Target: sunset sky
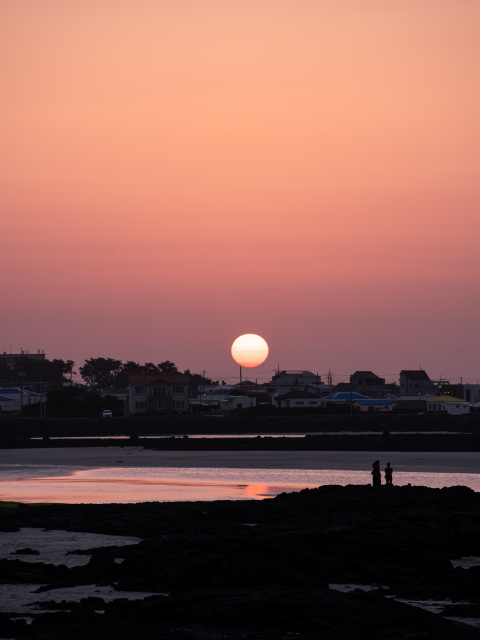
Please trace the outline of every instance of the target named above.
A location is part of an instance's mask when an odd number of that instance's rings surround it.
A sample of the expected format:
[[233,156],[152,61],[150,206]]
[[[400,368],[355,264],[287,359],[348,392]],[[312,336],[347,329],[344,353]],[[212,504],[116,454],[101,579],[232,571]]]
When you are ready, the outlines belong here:
[[231,343],[242,333],[260,334],[268,343],[271,355],[254,376],[278,367],[347,376],[357,369],[370,369],[392,381],[402,368],[425,368],[430,376],[480,380],[478,327],[480,319],[480,37],[480,1],[472,0],[59,0],[0,0],[0,168],[1,352],[44,349],[49,358],[75,359],[78,368],[85,358],[102,356],[156,363],[169,358],[182,369],[210,371],[220,377],[238,372],[230,353]]

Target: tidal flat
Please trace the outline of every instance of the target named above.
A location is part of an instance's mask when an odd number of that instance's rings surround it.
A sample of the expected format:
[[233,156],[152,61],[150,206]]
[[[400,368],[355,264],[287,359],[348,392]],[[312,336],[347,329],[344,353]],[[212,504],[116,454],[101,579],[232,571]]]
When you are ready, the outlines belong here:
[[[0,531],[9,532],[9,548],[13,548],[11,535],[18,531],[20,548],[22,531],[45,530],[80,533],[130,537],[130,543],[105,544],[106,538],[89,549],[81,544],[68,552],[88,557],[87,564],[54,564],[38,544],[35,561],[17,552],[0,560],[0,583],[30,589],[30,612],[11,610],[0,615],[0,638],[28,639],[171,639],[242,638],[281,640],[285,638],[347,640],[374,637],[379,640],[479,638],[480,600],[480,536],[480,494],[464,486],[437,489],[415,486],[374,487],[330,485],[260,500],[118,504],[54,504],[40,505],[18,504],[0,510]],[[139,598],[123,597],[137,592]],[[68,598],[76,589],[80,596]]]

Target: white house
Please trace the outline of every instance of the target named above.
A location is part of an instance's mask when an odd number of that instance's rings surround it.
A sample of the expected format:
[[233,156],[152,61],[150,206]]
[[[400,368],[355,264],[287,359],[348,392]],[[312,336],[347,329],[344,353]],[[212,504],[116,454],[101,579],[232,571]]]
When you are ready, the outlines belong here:
[[370,398],[366,399],[360,400],[355,400],[351,403],[355,411],[364,412],[391,412],[393,408],[393,402],[386,399],[381,399]]
[[173,412],[179,413],[188,411],[189,407],[189,400],[190,388],[188,375],[180,374],[138,374],[129,376],[129,405],[131,414]]
[[220,399],[219,406],[220,410],[225,411],[231,411],[237,409],[242,409],[254,407],[256,406],[256,399],[254,396],[253,398],[246,396],[228,396],[221,400]]
[[288,408],[292,409],[299,408],[315,408],[321,406],[322,398],[315,394],[302,390],[298,390],[274,397],[273,402],[277,408]]
[[[41,395],[24,388],[22,392],[22,388],[13,387],[11,388],[5,387],[0,389],[0,395],[16,399],[18,401],[19,407],[22,400],[22,406],[26,406],[32,404],[38,404],[41,400]],[[46,401],[46,396],[44,393],[44,401]]]
[[470,413],[470,404],[460,399],[449,396],[433,396],[427,399],[427,411],[437,413],[446,413],[452,415],[461,415]]
[[12,397],[6,396],[2,394],[0,397],[0,408],[1,412],[10,412],[19,411],[21,407],[20,404],[20,397]]
[[237,387],[229,385],[199,385],[196,401],[191,404],[217,404],[221,401],[225,400],[231,393],[233,391],[238,391]]

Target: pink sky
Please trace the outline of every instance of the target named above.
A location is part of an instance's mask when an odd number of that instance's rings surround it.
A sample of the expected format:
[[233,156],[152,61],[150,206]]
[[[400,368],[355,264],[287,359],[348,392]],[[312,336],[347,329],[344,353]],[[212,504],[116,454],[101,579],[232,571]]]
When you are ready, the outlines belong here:
[[0,12],[0,84],[0,176],[2,299],[0,350],[45,349],[47,356],[76,360],[98,356],[147,361],[174,360],[180,368],[213,371],[223,378],[237,371],[229,350],[237,335],[256,332],[267,340],[271,355],[252,377],[277,366],[346,376],[357,369],[371,369],[380,375],[421,366],[433,377],[480,379],[478,331],[479,322],[480,86],[479,0],[231,0],[116,0],[42,0],[3,0]]

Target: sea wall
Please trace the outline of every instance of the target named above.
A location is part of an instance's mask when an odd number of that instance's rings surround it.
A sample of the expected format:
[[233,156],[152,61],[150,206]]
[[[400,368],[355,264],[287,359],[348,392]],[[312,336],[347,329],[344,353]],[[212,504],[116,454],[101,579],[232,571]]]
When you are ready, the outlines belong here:
[[427,431],[480,432],[480,412],[462,416],[454,416],[433,414],[413,415],[381,415],[361,414],[349,415],[273,416],[259,417],[225,416],[167,416],[115,418],[0,418],[0,439],[39,437],[93,437],[123,435],[151,435],[250,434],[326,432],[338,432],[345,431],[364,432],[403,431],[410,432]]

